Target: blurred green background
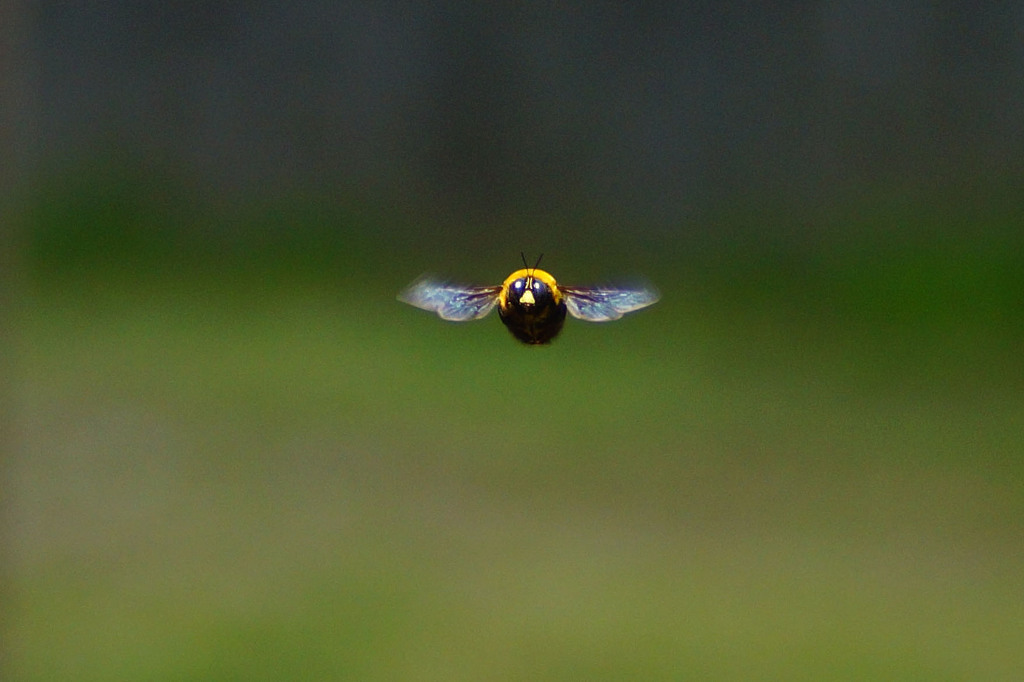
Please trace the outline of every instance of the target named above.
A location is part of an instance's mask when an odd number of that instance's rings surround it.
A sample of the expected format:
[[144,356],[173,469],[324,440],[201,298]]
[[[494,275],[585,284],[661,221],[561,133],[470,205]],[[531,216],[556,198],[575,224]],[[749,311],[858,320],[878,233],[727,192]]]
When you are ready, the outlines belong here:
[[[1023,96],[1020,10],[812,4],[795,13],[735,6],[577,11],[452,3],[223,7],[110,5],[106,10],[7,4],[3,83],[10,126],[5,127],[3,309],[4,356],[2,670],[4,680],[574,679],[1009,680],[1024,677],[1024,267],[1019,118],[1008,109]],[[495,319],[454,326],[393,299],[420,272],[495,284],[518,266],[520,251],[536,256],[564,284],[646,276],[662,290],[658,305],[605,326],[571,320],[551,347],[519,346]]]

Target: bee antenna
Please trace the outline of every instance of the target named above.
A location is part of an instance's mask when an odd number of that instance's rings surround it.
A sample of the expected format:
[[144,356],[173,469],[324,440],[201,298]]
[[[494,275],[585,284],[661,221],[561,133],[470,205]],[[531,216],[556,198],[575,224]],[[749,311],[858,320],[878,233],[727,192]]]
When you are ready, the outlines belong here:
[[533,269],[536,270],[539,266],[544,254],[542,253],[541,253],[536,262]]
[[528,269],[529,268],[524,252],[521,252],[521,257],[524,267]]

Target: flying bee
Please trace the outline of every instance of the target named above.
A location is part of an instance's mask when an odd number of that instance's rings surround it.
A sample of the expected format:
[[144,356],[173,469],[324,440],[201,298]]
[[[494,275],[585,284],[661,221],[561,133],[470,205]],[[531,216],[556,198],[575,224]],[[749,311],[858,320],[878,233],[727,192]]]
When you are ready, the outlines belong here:
[[397,296],[398,300],[435,313],[446,321],[466,321],[484,318],[497,305],[501,321],[518,340],[531,345],[550,343],[562,329],[567,313],[578,319],[594,322],[615,320],[625,314],[654,304],[660,297],[653,288],[587,287],[559,285],[551,274],[539,269],[540,259],[530,268],[522,254],[524,266],[507,277],[501,285],[485,286],[470,286],[441,281],[428,276],[420,278]]

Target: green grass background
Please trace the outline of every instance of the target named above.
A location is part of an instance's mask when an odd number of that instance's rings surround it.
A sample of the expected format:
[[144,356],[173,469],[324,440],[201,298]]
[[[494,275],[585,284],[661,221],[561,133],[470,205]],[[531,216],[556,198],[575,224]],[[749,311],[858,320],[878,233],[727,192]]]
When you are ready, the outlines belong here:
[[[4,679],[17,680],[623,680],[1010,680],[1024,677],[1024,323],[1024,252],[1014,211],[951,215],[930,207],[837,208],[829,240],[774,240],[744,229],[748,222],[789,224],[785,212],[728,215],[715,240],[570,228],[534,231],[528,245],[518,233],[390,229],[380,217],[301,204],[257,207],[232,219],[251,228],[245,241],[217,232],[169,199],[128,189],[94,195],[89,189],[53,192],[26,214],[22,255],[7,306],[13,451],[5,460]],[[606,326],[571,321],[552,347],[517,346],[496,318],[456,326],[394,301],[396,292],[425,269],[484,282],[500,282],[530,245],[548,251],[544,264],[564,282],[641,272],[657,282],[664,299],[655,307]]]

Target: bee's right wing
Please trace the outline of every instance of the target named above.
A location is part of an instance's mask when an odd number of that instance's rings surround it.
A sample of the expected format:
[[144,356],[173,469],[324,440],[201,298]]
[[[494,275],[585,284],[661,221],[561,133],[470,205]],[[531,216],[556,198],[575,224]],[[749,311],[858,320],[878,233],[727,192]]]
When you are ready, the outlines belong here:
[[492,311],[497,302],[502,286],[467,286],[437,280],[428,276],[419,278],[397,296],[398,300],[428,311],[434,312],[443,319],[451,321],[467,321],[482,318]]

